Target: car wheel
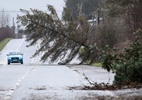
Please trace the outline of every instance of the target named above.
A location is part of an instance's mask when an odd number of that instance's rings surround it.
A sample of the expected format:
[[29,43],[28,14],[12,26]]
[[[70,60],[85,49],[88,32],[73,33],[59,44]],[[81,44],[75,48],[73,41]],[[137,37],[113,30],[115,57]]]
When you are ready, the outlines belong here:
[[10,65],[10,62],[8,62],[8,65]]
[[23,64],[23,62],[20,63]]

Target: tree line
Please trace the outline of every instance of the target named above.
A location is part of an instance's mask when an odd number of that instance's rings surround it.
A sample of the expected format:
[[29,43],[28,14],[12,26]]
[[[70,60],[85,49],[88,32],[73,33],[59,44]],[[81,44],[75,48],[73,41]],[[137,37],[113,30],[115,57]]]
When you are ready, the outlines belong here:
[[20,34],[15,34],[15,31],[16,27],[14,25],[12,26],[9,25],[10,21],[10,15],[3,9],[1,9],[0,12],[0,41],[1,41],[7,38],[22,38],[22,35],[19,31],[18,33]]
[[10,19],[10,18],[9,14],[4,11],[4,9],[1,9],[0,12],[0,41],[4,40],[6,38],[10,38],[14,37],[13,31],[9,25]]

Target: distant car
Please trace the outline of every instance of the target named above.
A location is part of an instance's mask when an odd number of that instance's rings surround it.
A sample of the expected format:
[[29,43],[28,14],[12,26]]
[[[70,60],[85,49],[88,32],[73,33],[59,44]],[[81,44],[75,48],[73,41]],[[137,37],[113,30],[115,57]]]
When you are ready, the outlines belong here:
[[19,63],[23,64],[23,54],[20,52],[9,52],[9,54],[7,54],[7,64],[9,65],[11,63]]

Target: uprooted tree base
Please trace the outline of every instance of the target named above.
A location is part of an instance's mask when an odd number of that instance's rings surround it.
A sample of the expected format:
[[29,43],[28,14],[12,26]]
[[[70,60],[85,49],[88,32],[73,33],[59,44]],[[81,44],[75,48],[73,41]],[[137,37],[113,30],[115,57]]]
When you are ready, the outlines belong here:
[[119,85],[113,85],[102,83],[97,83],[99,84],[96,83],[92,83],[91,86],[80,86],[70,87],[67,89],[72,90],[114,90],[127,89],[133,89],[131,88],[141,89],[142,88],[142,84],[140,83],[127,83]]

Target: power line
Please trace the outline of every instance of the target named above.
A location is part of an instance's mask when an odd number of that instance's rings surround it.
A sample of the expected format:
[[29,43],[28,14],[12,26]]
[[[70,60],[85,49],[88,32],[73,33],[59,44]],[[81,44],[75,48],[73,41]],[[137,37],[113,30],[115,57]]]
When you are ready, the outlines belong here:
[[[0,11],[1,12],[8,12],[12,13],[17,12],[21,12],[23,11],[13,10],[11,11]],[[50,11],[44,10],[46,11],[40,10],[38,11],[48,12]],[[62,10],[56,10],[56,12],[62,12]],[[33,11],[28,11],[31,12]]]

